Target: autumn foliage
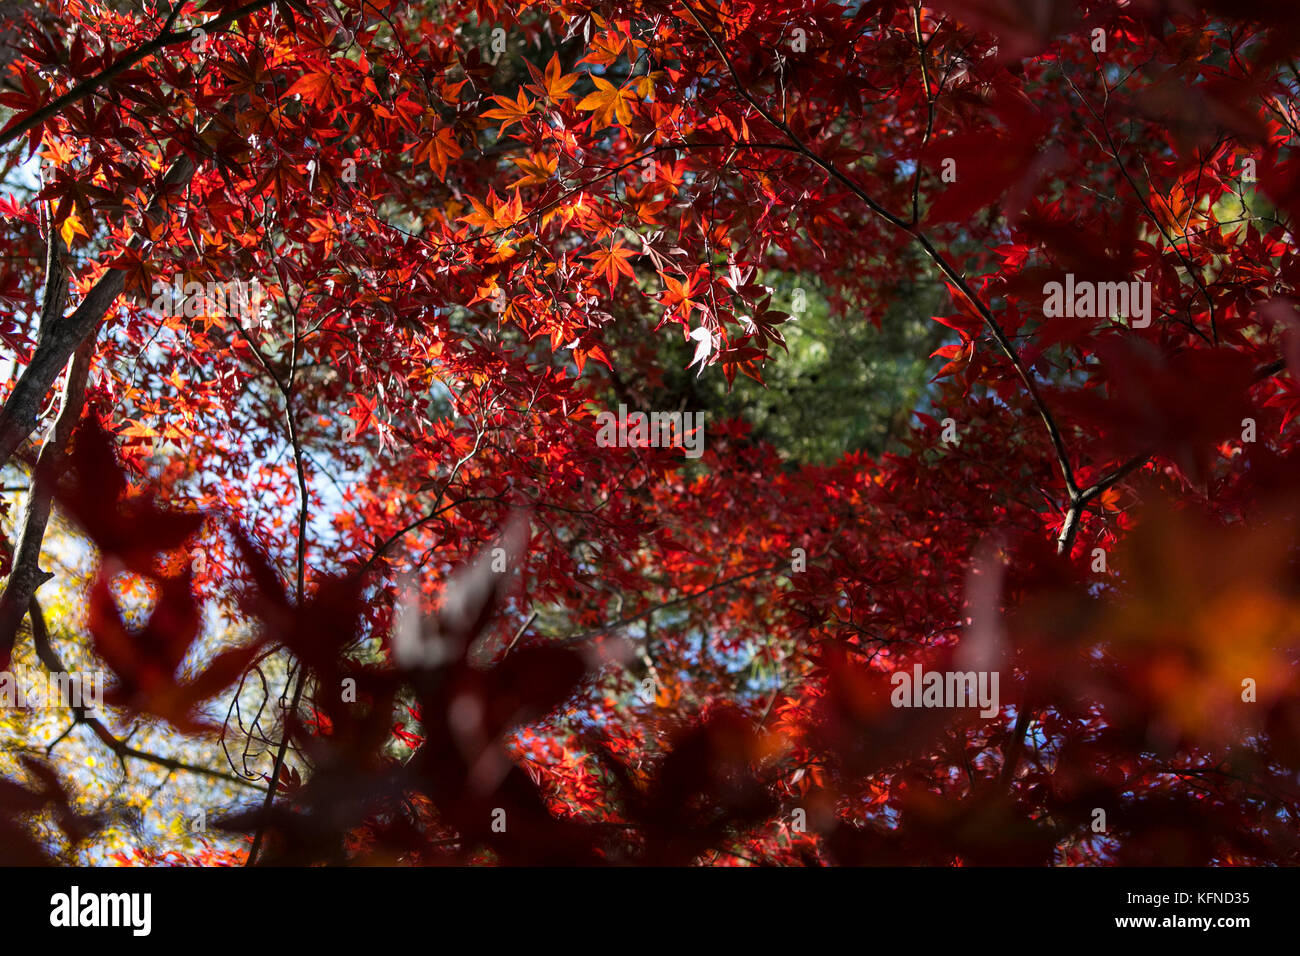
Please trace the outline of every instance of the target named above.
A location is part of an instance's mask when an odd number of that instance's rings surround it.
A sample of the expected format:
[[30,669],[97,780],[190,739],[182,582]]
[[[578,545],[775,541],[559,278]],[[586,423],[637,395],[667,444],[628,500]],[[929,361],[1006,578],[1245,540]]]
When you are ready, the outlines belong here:
[[[1243,864],[1300,862],[1300,455],[1300,267],[1290,215],[1300,212],[1300,20],[1285,0],[972,0],[531,1],[177,0],[148,9],[102,0],[0,4],[0,181],[3,527],[0,659],[54,670],[75,649],[110,675],[103,713],[67,712],[68,738],[12,753],[0,783],[0,860],[43,863],[107,845],[111,800],[87,798],[62,755],[75,739],[99,749],[99,772],[174,774],[215,807],[202,840],[182,851],[155,837],[112,848],[106,862],[721,864]],[[745,418],[707,419],[701,458],[647,442],[603,447],[596,417],[613,409],[698,411],[699,381],[758,382],[783,360],[807,292],[862,327],[889,324],[900,288],[938,284],[942,335],[922,402],[879,454],[847,446],[831,461],[803,460],[755,434]],[[997,707],[898,707],[893,676],[916,669],[997,673]],[[1047,304],[1048,286],[1068,283],[1135,291],[1121,310]],[[91,564],[84,579],[46,581],[56,526]],[[163,749],[138,744],[137,728],[167,728]]]

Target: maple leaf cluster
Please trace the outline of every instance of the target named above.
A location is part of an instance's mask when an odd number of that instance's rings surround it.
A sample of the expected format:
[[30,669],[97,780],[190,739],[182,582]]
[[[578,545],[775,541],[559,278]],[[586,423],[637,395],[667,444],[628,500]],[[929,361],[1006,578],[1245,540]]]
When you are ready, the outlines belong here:
[[[71,637],[111,675],[105,714],[71,713],[69,729],[131,768],[157,767],[241,788],[199,853],[152,845],[115,863],[1244,864],[1300,862],[1300,524],[1300,268],[1290,216],[1300,213],[1299,33],[1282,5],[1128,0],[836,4],[787,0],[446,0],[203,0],[152,13],[94,0],[39,1],[10,26],[15,54],[1,56],[0,462],[5,468],[0,659],[58,664],[50,626]],[[597,441],[602,411],[701,412],[705,380],[758,385],[788,355],[811,289],[832,313],[870,329],[894,321],[899,288],[937,287],[943,304],[920,318],[944,336],[908,426],[877,455],[846,445],[832,462],[808,462],[756,434],[744,418],[707,419],[699,458],[670,441]],[[24,758],[0,784],[0,859],[47,859],[21,821],[44,813],[73,850],[103,840],[104,808],[82,806],[60,772],[61,737],[45,762]],[[58,532],[93,547],[91,572],[61,620],[47,614],[44,542]],[[997,695],[980,708],[898,692],[901,677],[977,673]],[[164,726],[226,755],[200,765],[129,743],[133,725]],[[155,290],[253,283],[265,293],[251,314],[218,295],[159,312]]]

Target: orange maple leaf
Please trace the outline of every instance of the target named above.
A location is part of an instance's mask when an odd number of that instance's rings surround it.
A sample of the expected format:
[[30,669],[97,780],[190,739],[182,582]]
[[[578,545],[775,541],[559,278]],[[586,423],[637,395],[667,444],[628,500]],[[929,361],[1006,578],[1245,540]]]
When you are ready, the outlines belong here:
[[443,127],[437,131],[434,137],[422,146],[417,154],[417,159],[426,156],[430,167],[441,180],[445,180],[448,163],[453,162],[461,156],[463,151],[457,142],[450,127]]
[[500,108],[487,111],[482,114],[483,118],[503,120],[498,132],[499,137],[512,125],[521,121],[533,108],[535,101],[529,99],[522,88],[518,91],[517,99],[513,101],[503,96],[495,95],[491,98],[500,105]]
[[683,319],[688,320],[691,312],[697,305],[693,298],[696,291],[696,282],[700,274],[696,273],[679,282],[669,275],[660,274],[666,288],[661,294],[661,301],[669,311],[676,308]]
[[512,189],[528,185],[545,185],[555,174],[558,163],[558,157],[548,155],[542,152],[535,152],[526,158],[512,158],[511,162],[526,174],[525,177],[511,184]]
[[88,238],[88,234],[76,214],[74,212],[67,215],[59,229],[59,233],[63,241],[68,247],[72,247],[74,236],[79,235]]
[[635,250],[625,247],[619,239],[608,249],[602,249],[583,257],[594,260],[593,270],[604,275],[612,291],[618,282],[620,273],[630,278],[635,278],[634,273],[628,260],[636,254]]
[[593,111],[597,129],[609,126],[615,117],[622,126],[629,126],[631,122],[631,104],[636,102],[636,94],[631,90],[615,87],[609,82],[600,77],[592,76],[597,89],[578,102],[578,109]]
[[629,187],[626,191],[626,199],[632,210],[641,222],[654,225],[659,224],[655,217],[667,207],[669,201],[656,198],[657,185],[652,182],[638,189]]
[[553,54],[545,69],[544,80],[544,92],[552,102],[559,102],[572,96],[567,90],[578,80],[579,74],[563,74],[557,55]]
[[626,44],[625,38],[614,30],[609,29],[593,37],[588,46],[588,53],[580,62],[589,62],[603,66],[608,66],[614,63],[621,54]]

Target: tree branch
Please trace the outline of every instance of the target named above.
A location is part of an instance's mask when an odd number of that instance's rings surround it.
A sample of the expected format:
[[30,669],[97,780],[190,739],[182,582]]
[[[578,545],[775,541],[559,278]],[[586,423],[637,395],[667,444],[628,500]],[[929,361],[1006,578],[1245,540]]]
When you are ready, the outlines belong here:
[[[146,752],[130,746],[116,737],[99,718],[92,716],[86,708],[77,706],[74,710],[74,721],[72,726],[85,725],[115,754],[125,767],[125,758],[132,758],[157,765],[173,771],[183,771],[238,784],[242,786],[260,790],[259,786],[251,781],[225,772]],[[39,660],[53,674],[66,673],[65,668],[53,648],[41,605],[33,596],[29,601],[28,614],[32,629],[34,649]]]
[[[126,272],[109,267],[101,276],[77,308],[69,315],[48,321],[42,320],[38,346],[0,411],[0,466],[4,465],[36,428],[41,405],[47,392],[78,347],[97,330],[100,323],[124,288]],[[190,181],[196,169],[195,161],[183,153],[175,161],[163,178],[160,188],[146,209],[145,216],[150,223],[159,223],[165,214],[166,194]],[[145,243],[138,231],[129,245],[137,247]]]
[[[34,468],[12,569],[0,600],[0,663],[7,663],[23,618],[38,587],[52,576],[39,568],[40,554],[53,500],[53,486],[83,407],[85,390],[95,341],[92,334],[78,347],[69,365],[55,423],[42,446]],[[47,273],[42,311],[42,333],[52,325],[52,317],[61,315],[67,289],[62,242],[51,222],[48,237]]]
[[[261,365],[272,379],[284,398],[286,427],[294,452],[296,474],[300,496],[299,519],[296,548],[296,585],[297,605],[301,608],[305,599],[306,538],[309,515],[309,492],[303,461],[303,450],[294,415],[293,402],[293,369],[296,358],[290,360],[290,377],[287,384],[275,372],[241,326],[241,333]],[[285,711],[282,736],[278,746],[269,785],[263,802],[262,819],[257,828],[245,866],[255,866],[264,839],[269,815],[278,788],[280,776],[285,763],[290,737],[290,724],[297,712],[305,688],[307,673],[307,667],[300,660],[290,704]],[[295,309],[293,353],[295,357],[298,348],[297,323]]]

